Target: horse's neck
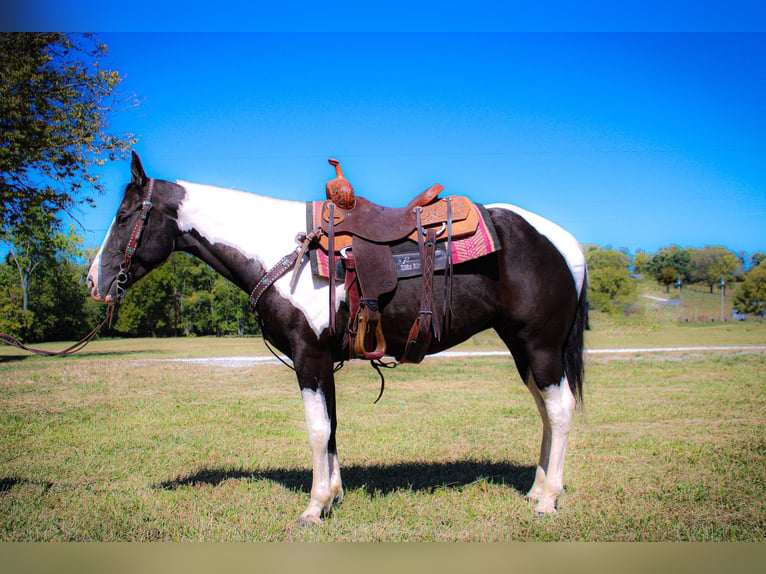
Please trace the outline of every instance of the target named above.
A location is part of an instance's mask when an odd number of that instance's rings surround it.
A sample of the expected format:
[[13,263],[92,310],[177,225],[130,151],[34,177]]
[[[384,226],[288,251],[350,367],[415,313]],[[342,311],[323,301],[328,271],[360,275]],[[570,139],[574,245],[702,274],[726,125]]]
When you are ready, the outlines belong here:
[[[296,245],[295,236],[306,228],[306,209],[304,203],[282,200],[221,188],[183,182],[178,182],[185,190],[185,196],[178,209],[178,225],[185,239],[179,247],[193,253],[242,287],[248,287],[253,281],[253,274],[265,271],[274,265]],[[253,262],[260,268],[254,270]]]

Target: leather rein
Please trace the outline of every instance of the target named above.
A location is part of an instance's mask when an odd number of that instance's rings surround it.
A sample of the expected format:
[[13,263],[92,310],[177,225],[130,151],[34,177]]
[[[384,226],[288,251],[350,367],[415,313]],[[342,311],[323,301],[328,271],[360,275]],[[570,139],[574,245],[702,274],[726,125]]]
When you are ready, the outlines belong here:
[[109,303],[104,319],[89,333],[78,342],[61,351],[51,351],[27,346],[11,335],[0,333],[0,342],[13,347],[41,356],[66,356],[76,353],[87,345],[106,324],[111,325],[115,309],[123,299],[128,281],[132,259],[135,253],[149,213],[152,207],[151,199],[153,194],[154,180],[150,178],[139,218],[135,223],[124,252],[124,258],[116,278],[116,299]]

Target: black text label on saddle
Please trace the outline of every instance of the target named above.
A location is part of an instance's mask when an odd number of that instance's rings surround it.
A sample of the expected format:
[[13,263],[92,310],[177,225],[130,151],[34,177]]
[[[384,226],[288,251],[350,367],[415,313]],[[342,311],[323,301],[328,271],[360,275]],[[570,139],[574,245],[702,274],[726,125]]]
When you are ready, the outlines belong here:
[[[422,274],[422,262],[419,252],[404,254],[394,254],[393,256],[397,271],[398,278],[414,277]],[[437,250],[435,254],[435,270],[444,270],[446,267],[447,257],[445,252]]]

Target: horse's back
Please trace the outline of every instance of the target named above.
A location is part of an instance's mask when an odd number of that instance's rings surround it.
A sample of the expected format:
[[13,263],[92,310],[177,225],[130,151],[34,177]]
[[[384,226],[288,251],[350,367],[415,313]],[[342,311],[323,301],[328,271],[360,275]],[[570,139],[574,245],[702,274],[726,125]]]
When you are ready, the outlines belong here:
[[[584,254],[578,241],[567,231],[552,221],[514,205],[502,203],[485,205],[492,215],[497,232],[511,232],[505,234],[504,250],[530,250],[529,255],[535,256],[547,254],[552,255],[558,253],[566,264],[578,295],[582,291],[585,279],[586,269]],[[554,262],[553,269],[540,269],[546,273],[553,273],[552,279],[560,279],[560,274]],[[547,240],[555,251],[545,244]],[[535,261],[538,267],[540,262]]]

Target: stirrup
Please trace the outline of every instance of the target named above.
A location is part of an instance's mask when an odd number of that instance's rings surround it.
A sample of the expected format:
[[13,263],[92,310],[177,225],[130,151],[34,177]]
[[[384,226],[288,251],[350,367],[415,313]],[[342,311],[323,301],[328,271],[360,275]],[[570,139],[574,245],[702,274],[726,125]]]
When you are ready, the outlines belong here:
[[[383,357],[386,349],[386,344],[380,319],[380,314],[377,308],[377,301],[370,301],[360,300],[360,309],[357,315],[355,324],[356,329],[349,328],[350,340],[350,344],[352,351],[354,357],[364,358],[368,360],[375,360]],[[374,344],[374,350],[369,350]],[[368,303],[374,303],[374,306],[369,305]]]

